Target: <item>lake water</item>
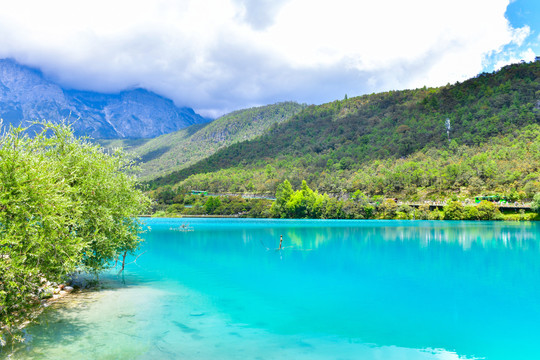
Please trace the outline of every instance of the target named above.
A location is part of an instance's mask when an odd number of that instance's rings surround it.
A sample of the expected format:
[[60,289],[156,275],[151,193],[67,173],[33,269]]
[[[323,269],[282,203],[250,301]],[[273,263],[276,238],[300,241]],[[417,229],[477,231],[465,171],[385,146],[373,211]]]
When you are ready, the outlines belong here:
[[[215,219],[144,219],[151,228],[144,236],[143,255],[127,267],[123,283],[114,274],[106,277],[109,288],[100,292],[74,295],[68,304],[51,306],[40,318],[38,324],[28,328],[27,340],[9,359],[374,359],[390,360],[473,359],[538,359],[540,330],[540,224],[530,223],[418,221],[322,221]],[[283,250],[275,251],[283,234]],[[179,231],[183,223],[194,231]]]

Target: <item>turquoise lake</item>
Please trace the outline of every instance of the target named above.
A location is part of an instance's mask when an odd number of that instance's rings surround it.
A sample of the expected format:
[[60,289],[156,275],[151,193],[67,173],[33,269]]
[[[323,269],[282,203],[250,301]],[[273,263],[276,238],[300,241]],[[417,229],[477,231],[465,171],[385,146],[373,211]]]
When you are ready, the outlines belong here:
[[[540,223],[481,222],[276,220],[236,219],[143,219],[150,228],[143,236],[146,240],[137,261],[128,265],[123,279],[112,274],[104,277],[108,288],[99,292],[74,295],[70,302],[50,306],[27,332],[27,339],[9,359],[377,359],[385,360],[476,359],[534,359],[539,357],[540,319]],[[283,235],[283,250],[278,250],[280,235]],[[183,224],[193,231],[181,231]]]

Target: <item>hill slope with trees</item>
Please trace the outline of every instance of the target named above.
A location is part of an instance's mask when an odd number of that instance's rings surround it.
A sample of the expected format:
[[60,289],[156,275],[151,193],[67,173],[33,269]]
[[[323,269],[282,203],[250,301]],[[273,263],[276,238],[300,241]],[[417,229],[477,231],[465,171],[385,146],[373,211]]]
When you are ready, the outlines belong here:
[[151,178],[190,166],[224,148],[232,144],[252,139],[266,132],[272,127],[285,121],[307,106],[292,102],[283,102],[275,104],[236,111],[221,117],[207,124],[199,124],[146,141],[101,141],[106,147],[123,146],[140,158],[143,178]]
[[[437,88],[428,88],[372,94],[316,106],[310,106],[288,120],[255,139],[234,144],[193,165],[150,182],[153,188],[164,185],[180,184],[189,188],[226,191],[274,193],[278,185],[287,179],[296,187],[305,179],[310,187],[319,191],[341,193],[359,190],[376,194],[410,196],[410,188],[428,188],[430,192],[443,193],[463,188],[471,193],[491,191],[515,183],[515,191],[523,191],[527,183],[531,194],[540,180],[538,172],[538,125],[540,121],[540,62],[510,65],[492,74],[482,74],[464,82]],[[415,177],[422,180],[411,180],[402,174],[414,173],[417,169],[431,174]],[[382,181],[390,184],[372,187]],[[416,170],[399,170],[409,166]],[[425,194],[417,193],[418,197],[423,198]]]

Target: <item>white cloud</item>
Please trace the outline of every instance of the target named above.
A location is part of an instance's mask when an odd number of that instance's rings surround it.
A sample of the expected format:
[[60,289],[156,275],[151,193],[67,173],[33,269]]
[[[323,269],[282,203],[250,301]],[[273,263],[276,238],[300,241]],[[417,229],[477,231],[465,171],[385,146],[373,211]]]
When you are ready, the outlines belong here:
[[507,65],[518,63],[522,61],[531,62],[535,60],[536,53],[530,48],[526,49],[528,50],[523,51],[518,54],[512,52],[507,54],[501,59],[497,61],[494,65],[494,70],[498,70]]
[[536,55],[534,51],[530,48],[529,48],[525,51],[520,53],[520,58],[527,62],[531,62],[535,60]]
[[90,2],[59,0],[41,1],[4,1],[0,15],[0,57],[12,57],[26,64],[39,67],[47,74],[67,86],[103,91],[117,91],[125,87],[142,86],[171,98],[181,105],[189,105],[207,114],[216,114],[242,107],[284,100],[294,100],[317,103],[373,91],[445,84],[473,76],[482,70],[486,55],[498,52],[508,43],[521,44],[530,33],[530,28],[512,29],[504,16],[509,0],[459,0],[447,1],[425,0],[389,0],[369,1],[347,0],[278,0],[161,0],[157,1],[97,0]]
[[521,46],[527,37],[531,34],[531,30],[529,26],[527,25],[526,25],[521,28],[518,28],[513,30],[512,43],[516,44],[517,46]]

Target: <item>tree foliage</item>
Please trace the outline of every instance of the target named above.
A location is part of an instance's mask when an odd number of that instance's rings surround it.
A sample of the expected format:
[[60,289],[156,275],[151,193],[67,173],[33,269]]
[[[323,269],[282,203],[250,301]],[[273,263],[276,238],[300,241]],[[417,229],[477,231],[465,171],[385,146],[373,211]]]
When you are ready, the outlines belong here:
[[536,194],[535,195],[532,202],[531,207],[532,210],[538,213],[540,213],[540,192]]
[[[332,192],[332,175],[350,174],[360,170],[364,165],[378,161],[394,161],[432,150],[446,151],[448,157],[454,155],[463,147],[473,149],[485,146],[494,138],[512,136],[526,127],[540,123],[540,112],[537,105],[540,82],[540,62],[507,66],[494,74],[485,74],[464,82],[435,89],[420,89],[373,94],[306,108],[286,122],[272,128],[261,136],[249,141],[238,142],[220,150],[203,160],[184,169],[156,179],[151,183],[155,186],[177,183],[195,175],[231,169],[243,169],[258,170],[270,163],[278,171],[298,171],[304,174],[297,181],[304,179],[313,187],[321,191]],[[491,178],[497,175],[496,159],[489,159],[475,177],[459,178],[459,164],[446,163],[441,169],[441,181],[437,184],[441,188],[456,180],[471,180],[482,185],[485,178]],[[398,186],[381,191],[403,191],[398,177],[394,182]],[[318,187],[313,184],[316,177],[325,180]],[[446,125],[447,118],[452,125],[448,133]],[[518,179],[521,174],[514,174]]]
[[43,279],[56,282],[62,281],[65,275],[77,269],[99,273],[121,254],[132,253],[139,247],[141,226],[135,216],[140,215],[149,204],[148,198],[139,190],[135,189],[135,178],[129,174],[133,164],[122,152],[106,153],[100,147],[75,137],[68,126],[41,123],[42,131],[31,138],[20,128],[11,128],[0,140],[0,332],[9,330],[35,306],[38,300],[36,296]]
[[459,220],[463,219],[464,215],[464,208],[462,204],[460,202],[456,201],[450,201],[443,209],[444,215],[444,219],[447,220]]

